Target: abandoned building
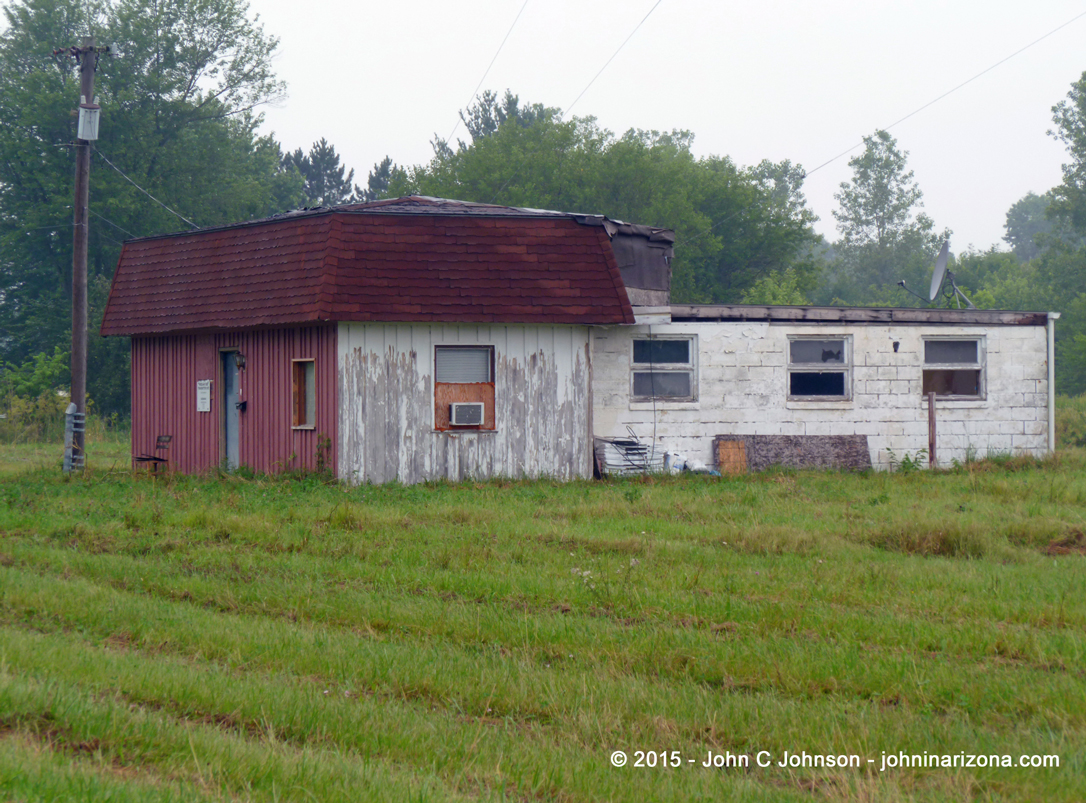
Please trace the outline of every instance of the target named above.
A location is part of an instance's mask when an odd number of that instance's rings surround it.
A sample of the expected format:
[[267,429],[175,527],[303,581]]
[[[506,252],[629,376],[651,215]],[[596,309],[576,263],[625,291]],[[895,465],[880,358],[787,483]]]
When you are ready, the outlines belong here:
[[125,242],[102,325],[102,334],[132,337],[132,453],[186,473],[244,465],[258,471],[327,468],[350,483],[508,477],[588,478],[605,463],[606,444],[640,448],[654,459],[677,455],[733,471],[770,465],[887,466],[894,457],[928,447],[928,393],[935,393],[940,461],[998,452],[1042,454],[1053,448],[1052,340],[1054,313],[990,311],[670,304],[671,231],[585,215],[411,197],[365,204],[309,210],[228,226]]

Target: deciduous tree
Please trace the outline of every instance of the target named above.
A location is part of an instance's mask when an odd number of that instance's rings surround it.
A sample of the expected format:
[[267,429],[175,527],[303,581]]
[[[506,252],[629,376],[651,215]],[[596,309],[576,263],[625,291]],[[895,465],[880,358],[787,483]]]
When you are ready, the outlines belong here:
[[800,285],[809,286],[816,264],[808,256],[816,238],[810,226],[815,218],[805,204],[801,190],[803,175],[798,165],[764,163],[753,168],[740,168],[726,157],[695,158],[691,150],[693,134],[683,131],[666,132],[631,130],[619,137],[598,125],[593,117],[564,120],[557,111],[533,104],[529,120],[521,113],[514,117],[507,101],[500,116],[490,94],[484,97],[486,108],[470,110],[464,117],[480,135],[455,150],[438,141],[431,163],[412,167],[392,178],[391,195],[416,193],[489,203],[605,214],[612,218],[675,229],[679,244],[673,265],[672,299],[680,302],[738,302],[747,288],[773,272],[793,268]]
[[851,181],[842,183],[835,197],[840,207],[834,214],[841,237],[834,246],[837,259],[825,285],[820,288],[820,300],[828,301],[834,298],[855,304],[870,303],[871,297],[897,297],[894,287],[902,278],[915,285],[922,285],[941,242],[950,232],[936,232],[934,223],[922,210],[922,193],[907,165],[908,153],[899,150],[895,139],[883,130],[864,138],[864,151],[848,162],[854,173]]
[[[91,177],[89,259],[92,319],[99,316],[122,239],[184,229],[189,225],[135,188],[132,181],[184,217],[200,225],[222,224],[264,215],[299,204],[301,181],[295,174],[281,172],[279,146],[269,137],[258,136],[258,106],[283,95],[283,84],[276,79],[271,64],[277,42],[250,18],[244,0],[104,0],[95,4],[71,0],[13,0],[3,10],[8,25],[0,35],[0,361],[21,364],[34,354],[51,352],[69,339],[74,111],[79,101],[79,79],[72,59],[52,52],[79,44],[85,35],[119,47],[120,58],[101,57],[95,87],[103,110]],[[127,343],[118,339],[102,342],[91,332],[88,387],[100,410],[127,409],[127,386],[106,375],[126,366]]]
[[1077,232],[1086,236],[1086,72],[1074,83],[1066,98],[1052,108],[1055,128],[1048,133],[1063,143],[1067,148],[1070,160],[1062,166],[1063,182],[1052,191],[1054,198],[1051,208],[1052,214],[1065,214]]

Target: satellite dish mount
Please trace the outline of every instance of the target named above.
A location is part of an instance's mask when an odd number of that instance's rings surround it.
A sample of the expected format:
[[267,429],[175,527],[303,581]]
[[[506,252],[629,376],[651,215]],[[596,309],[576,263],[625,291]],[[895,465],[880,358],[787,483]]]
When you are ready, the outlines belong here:
[[[911,294],[924,301],[931,303],[942,293],[946,298],[954,298],[958,309],[961,309],[961,302],[964,301],[968,309],[977,309],[971,301],[961,290],[957,285],[952,271],[947,270],[949,251],[949,240],[945,240],[940,250],[933,274],[928,296],[926,299],[908,288],[903,280],[897,284]],[[943,290],[944,286],[949,280],[949,289]]]

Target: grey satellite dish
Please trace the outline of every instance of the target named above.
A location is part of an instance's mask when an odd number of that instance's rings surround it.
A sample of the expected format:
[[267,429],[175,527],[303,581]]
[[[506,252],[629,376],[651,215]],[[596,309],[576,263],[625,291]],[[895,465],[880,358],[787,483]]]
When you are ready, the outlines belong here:
[[961,306],[961,302],[963,299],[969,309],[976,309],[975,305],[965,295],[956,284],[953,272],[947,270],[949,251],[949,240],[945,240],[940,250],[933,274],[928,297],[927,299],[908,288],[903,280],[897,283],[905,290],[923,301],[933,302],[939,295],[944,283],[949,279],[950,287],[950,292],[946,294],[947,298],[954,297],[959,310]]
[[938,295],[942,287],[943,282],[946,276],[949,251],[949,241],[945,240],[939,253],[931,282],[928,301],[934,301]]

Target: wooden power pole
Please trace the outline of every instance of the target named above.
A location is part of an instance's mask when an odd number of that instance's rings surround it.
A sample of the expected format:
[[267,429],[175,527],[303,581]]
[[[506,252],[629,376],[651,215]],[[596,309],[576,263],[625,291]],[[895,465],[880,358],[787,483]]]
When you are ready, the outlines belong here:
[[[69,50],[80,66],[81,81],[80,120],[76,148],[76,164],[73,241],[71,381],[71,401],[76,407],[75,413],[85,416],[88,336],[87,268],[88,250],[88,219],[91,142],[97,138],[97,107],[94,101],[94,81],[98,58],[98,50],[93,37],[84,38],[81,47]],[[79,466],[83,465],[85,457],[84,429],[80,426],[74,434],[72,445],[72,456]],[[85,121],[93,115],[93,122]]]

